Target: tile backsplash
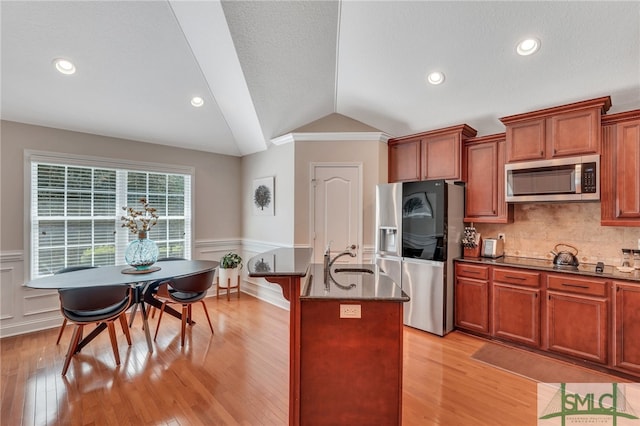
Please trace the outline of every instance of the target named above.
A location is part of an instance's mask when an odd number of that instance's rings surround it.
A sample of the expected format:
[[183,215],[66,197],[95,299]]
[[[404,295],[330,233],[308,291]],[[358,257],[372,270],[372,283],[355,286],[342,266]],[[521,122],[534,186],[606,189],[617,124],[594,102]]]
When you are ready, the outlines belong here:
[[600,203],[564,203],[558,204],[548,203],[526,204],[515,204],[513,224],[473,224],[483,237],[495,238],[500,233],[505,233],[505,255],[553,260],[553,255],[549,253],[559,243],[565,243],[578,248],[578,258],[580,262],[594,264],[601,260],[607,265],[620,266],[622,256],[621,248],[638,249],[638,239],[640,239],[640,227],[613,227],[600,225]]

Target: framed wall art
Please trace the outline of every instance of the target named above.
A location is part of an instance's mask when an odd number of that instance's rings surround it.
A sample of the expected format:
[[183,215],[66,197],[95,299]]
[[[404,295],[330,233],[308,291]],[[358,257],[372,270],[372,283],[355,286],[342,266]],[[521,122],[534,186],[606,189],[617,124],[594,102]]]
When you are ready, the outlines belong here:
[[254,215],[265,216],[274,216],[274,203],[275,199],[274,188],[274,176],[257,179],[254,179],[252,197],[253,211]]

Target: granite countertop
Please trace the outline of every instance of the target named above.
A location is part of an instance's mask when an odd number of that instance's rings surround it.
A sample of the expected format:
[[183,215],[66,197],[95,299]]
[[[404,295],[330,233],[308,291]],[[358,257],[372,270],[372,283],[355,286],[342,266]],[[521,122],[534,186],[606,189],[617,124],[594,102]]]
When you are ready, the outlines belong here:
[[538,270],[548,272],[574,274],[584,276],[589,276],[610,279],[634,281],[640,283],[640,270],[636,270],[630,273],[621,272],[615,266],[605,265],[602,274],[595,271],[596,264],[581,264],[576,268],[565,266],[555,266],[551,260],[526,258],[522,257],[508,256],[504,256],[496,259],[488,258],[457,258],[456,261],[462,261],[472,263],[497,266],[516,267]]
[[279,276],[286,277],[297,276],[302,277],[306,275],[309,265],[311,264],[313,252],[311,248],[281,248],[268,251],[252,257],[247,264],[248,272],[250,277],[275,277]]
[[[369,264],[364,265],[344,264],[334,264],[331,268],[330,278],[327,286],[324,279],[324,264],[311,264],[310,269],[311,276],[307,280],[301,292],[300,300],[337,299],[406,302],[411,300],[390,277],[380,271],[377,265]],[[363,269],[371,271],[372,273],[341,271],[341,269]]]
[[[259,254],[251,258],[247,264],[249,276],[254,277],[307,277],[304,281],[301,291],[300,299],[339,299],[362,300],[396,301],[401,302],[409,301],[409,298],[391,278],[380,272],[379,268],[375,265],[334,264],[331,269],[333,280],[329,280],[329,287],[324,286],[324,266],[320,264],[312,264],[312,248],[281,248]],[[338,271],[345,268],[369,269],[372,273]]]

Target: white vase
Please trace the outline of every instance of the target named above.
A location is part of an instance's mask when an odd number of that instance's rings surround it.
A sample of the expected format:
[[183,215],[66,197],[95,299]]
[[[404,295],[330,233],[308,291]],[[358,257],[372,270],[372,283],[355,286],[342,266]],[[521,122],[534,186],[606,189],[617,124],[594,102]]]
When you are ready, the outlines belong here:
[[218,284],[219,288],[236,287],[239,273],[239,268],[225,268],[219,267],[219,277]]

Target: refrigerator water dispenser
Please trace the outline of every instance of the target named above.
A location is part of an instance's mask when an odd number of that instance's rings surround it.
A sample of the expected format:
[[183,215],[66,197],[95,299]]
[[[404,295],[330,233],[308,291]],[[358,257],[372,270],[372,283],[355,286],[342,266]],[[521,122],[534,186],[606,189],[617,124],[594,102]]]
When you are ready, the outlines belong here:
[[379,251],[385,253],[396,253],[398,250],[397,228],[393,227],[379,227]]

